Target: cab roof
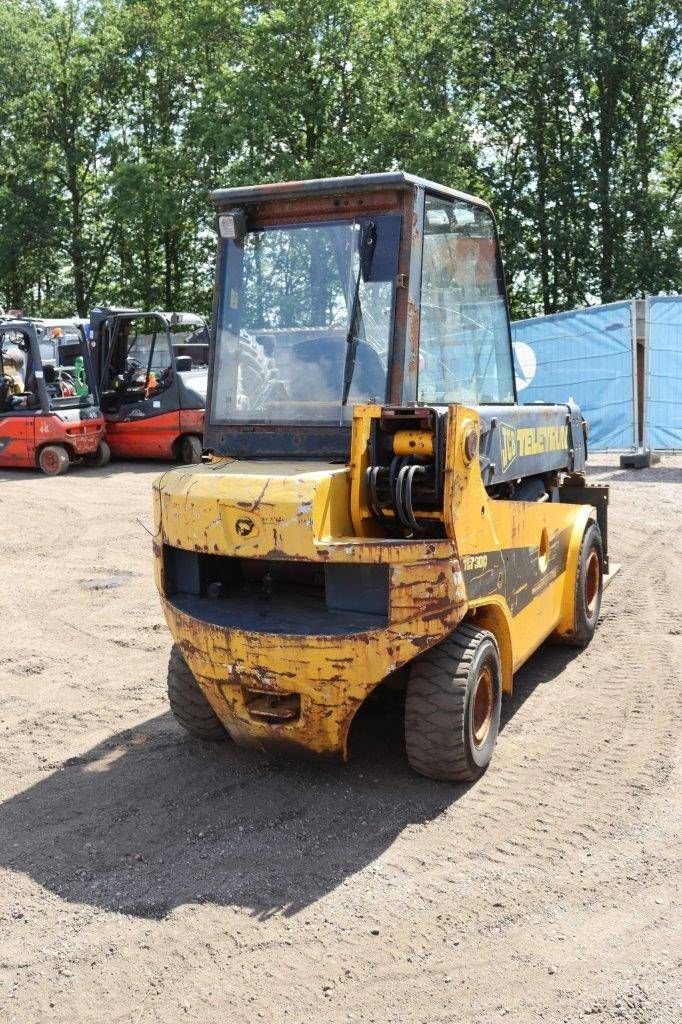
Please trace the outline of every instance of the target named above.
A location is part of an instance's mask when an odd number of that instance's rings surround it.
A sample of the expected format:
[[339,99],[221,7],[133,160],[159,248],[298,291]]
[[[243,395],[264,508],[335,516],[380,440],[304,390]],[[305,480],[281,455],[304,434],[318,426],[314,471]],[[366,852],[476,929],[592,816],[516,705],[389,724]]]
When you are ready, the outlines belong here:
[[399,170],[387,172],[264,184],[213,190],[210,194],[211,201],[218,207],[269,200],[288,199],[325,195],[344,195],[394,189],[406,191],[422,188],[445,198],[470,202],[489,210],[489,206],[484,200],[417,176]]

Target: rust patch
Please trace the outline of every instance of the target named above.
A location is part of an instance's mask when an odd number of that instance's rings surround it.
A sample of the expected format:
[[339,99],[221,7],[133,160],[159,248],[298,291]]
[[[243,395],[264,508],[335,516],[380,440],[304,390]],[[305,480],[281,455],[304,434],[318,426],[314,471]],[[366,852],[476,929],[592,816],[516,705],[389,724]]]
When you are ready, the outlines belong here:
[[420,652],[434,645],[436,641],[434,638],[427,635],[422,636],[416,636],[411,638],[412,645]]
[[408,367],[410,374],[416,374],[418,366],[419,335],[420,333],[420,318],[419,309],[413,301],[408,301],[407,316],[409,331],[409,341],[410,347]]

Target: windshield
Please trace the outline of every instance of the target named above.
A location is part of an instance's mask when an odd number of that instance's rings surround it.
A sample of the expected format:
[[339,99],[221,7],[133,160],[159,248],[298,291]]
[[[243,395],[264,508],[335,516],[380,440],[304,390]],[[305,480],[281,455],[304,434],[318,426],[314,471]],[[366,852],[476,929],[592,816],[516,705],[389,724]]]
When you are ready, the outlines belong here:
[[154,371],[164,371],[171,367],[171,359],[168,343],[169,337],[175,357],[183,355],[190,357],[192,367],[206,366],[208,362],[208,336],[205,327],[198,330],[195,325],[191,326],[179,324],[167,325],[159,319],[150,316],[132,319],[127,337],[126,359]]
[[508,403],[514,401],[512,356],[504,285],[493,219],[485,209],[470,203],[426,195],[422,274],[418,400],[426,404],[468,403],[473,404]]
[[[244,420],[262,422],[339,422],[351,419],[353,403],[383,401],[386,395],[388,354],[392,331],[393,302],[400,231],[400,217],[388,215],[369,218],[271,228],[249,232],[241,243],[226,242],[223,252],[220,306],[212,397],[212,421]],[[359,248],[363,228],[370,223],[376,225],[376,242],[371,267],[360,268]],[[353,366],[347,406],[342,405],[344,373],[349,361]],[[349,345],[354,344],[354,360],[346,360]],[[358,300],[351,330],[351,318],[356,290]]]
[[[168,343],[169,333],[167,325],[160,318],[150,315],[127,319],[120,336],[125,346],[125,370],[134,369],[159,372],[169,369],[172,360]],[[122,348],[111,361],[115,364],[121,362]]]

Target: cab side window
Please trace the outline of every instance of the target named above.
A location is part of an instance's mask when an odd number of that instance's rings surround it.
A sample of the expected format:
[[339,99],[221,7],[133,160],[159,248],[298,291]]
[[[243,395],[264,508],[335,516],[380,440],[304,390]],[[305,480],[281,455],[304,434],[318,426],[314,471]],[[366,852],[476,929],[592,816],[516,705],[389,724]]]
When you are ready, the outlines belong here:
[[508,403],[514,400],[512,359],[504,285],[501,275],[494,222],[486,210],[473,204],[426,195],[422,271],[418,401],[428,404],[467,403]]

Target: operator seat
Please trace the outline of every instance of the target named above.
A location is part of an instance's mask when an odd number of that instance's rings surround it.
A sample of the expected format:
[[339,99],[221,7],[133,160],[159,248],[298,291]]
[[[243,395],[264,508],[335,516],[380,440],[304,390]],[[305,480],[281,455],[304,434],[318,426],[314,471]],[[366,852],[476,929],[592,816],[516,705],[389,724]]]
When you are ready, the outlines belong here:
[[[339,400],[341,393],[344,366],[347,348],[345,338],[333,337],[321,337],[301,341],[292,346],[291,356],[293,371],[288,389],[292,400],[302,400],[318,399],[325,400]],[[374,348],[366,342],[360,340],[357,345],[351,395],[384,399],[386,387],[386,371],[380,357]],[[320,395],[315,394],[316,385],[326,393]]]
[[56,398],[61,397],[61,389],[55,367],[51,363],[46,363],[43,368],[44,381],[49,397]]

